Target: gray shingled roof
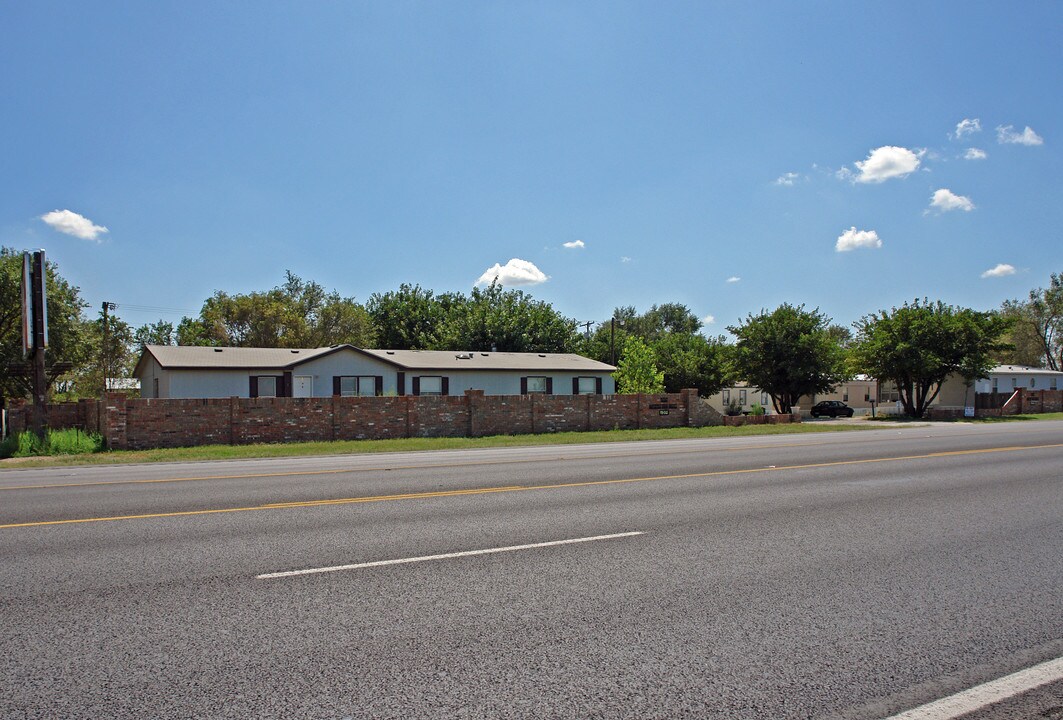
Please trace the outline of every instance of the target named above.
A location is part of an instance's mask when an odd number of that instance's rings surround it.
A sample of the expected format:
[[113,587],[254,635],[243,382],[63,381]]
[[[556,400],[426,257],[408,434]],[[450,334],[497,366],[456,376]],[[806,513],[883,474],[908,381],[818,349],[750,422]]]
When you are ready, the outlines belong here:
[[153,355],[159,364],[166,368],[234,368],[267,369],[286,367],[328,353],[334,349],[329,347],[310,349],[262,348],[224,348],[189,346],[146,345],[144,351]]
[[243,369],[274,369],[290,367],[329,353],[347,349],[372,356],[399,368],[413,370],[510,370],[611,373],[616,367],[575,354],[487,352],[361,349],[348,345],[308,349],[262,348],[223,348],[188,346],[147,345],[144,353],[150,353],[162,367],[189,369],[195,368],[210,369],[238,368]]
[[456,351],[395,350],[364,349],[363,352],[408,369],[471,370],[519,370],[593,372],[612,372],[616,367],[575,354]]

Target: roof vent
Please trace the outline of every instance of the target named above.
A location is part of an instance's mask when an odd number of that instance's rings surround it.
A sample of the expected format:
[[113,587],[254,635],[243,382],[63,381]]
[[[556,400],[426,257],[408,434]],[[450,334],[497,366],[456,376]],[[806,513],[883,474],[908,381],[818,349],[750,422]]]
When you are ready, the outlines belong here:
[[289,351],[293,354],[297,354],[301,351],[297,350],[294,349]]
[[479,354],[483,357],[488,357],[488,353],[481,353]]
[[538,354],[539,357],[541,357],[545,358],[547,356],[544,354]]
[[387,355],[394,355],[395,353],[395,351],[391,350],[385,351]]
[[463,360],[472,359],[472,354],[470,353],[459,353],[455,355],[456,359]]
[[214,352],[219,352],[217,353],[223,352],[223,349],[221,348],[214,348]]

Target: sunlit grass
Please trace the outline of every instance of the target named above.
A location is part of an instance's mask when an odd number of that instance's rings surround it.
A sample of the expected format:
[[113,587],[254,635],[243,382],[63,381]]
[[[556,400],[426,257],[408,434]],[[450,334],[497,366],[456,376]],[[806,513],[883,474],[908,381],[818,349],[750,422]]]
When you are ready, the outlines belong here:
[[473,438],[421,438],[242,445],[215,445],[198,447],[133,451],[107,451],[93,455],[23,459],[5,462],[4,466],[31,467],[66,465],[202,461],[259,458],[303,457],[308,456],[468,449],[477,448],[517,447],[700,438],[721,438],[750,436],[849,431],[874,428],[862,423],[853,425],[817,424],[750,425],[745,426],[601,431],[597,432],[569,432],[526,435],[508,435]]

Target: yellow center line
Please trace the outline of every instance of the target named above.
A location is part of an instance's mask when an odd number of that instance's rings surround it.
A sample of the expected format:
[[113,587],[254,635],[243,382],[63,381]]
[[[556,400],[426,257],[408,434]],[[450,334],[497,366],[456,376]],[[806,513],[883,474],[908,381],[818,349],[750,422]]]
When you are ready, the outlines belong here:
[[[151,484],[282,477],[339,475],[349,473],[356,473],[476,467],[484,466],[537,463],[555,458],[519,459],[403,465],[387,465],[359,468],[324,469],[303,471],[197,476],[151,479],[110,480],[0,487],[0,491],[48,489],[134,484]],[[677,450],[572,456],[556,458],[569,461],[610,459],[703,453],[713,451],[732,451],[800,447],[810,447],[833,444],[829,441],[817,442],[704,448]],[[890,438],[884,441],[893,442],[898,439]]]
[[945,451],[926,454],[769,467],[763,467],[681,474],[535,485],[518,485],[383,495],[263,504],[255,506],[182,511],[16,523],[0,525],[0,529],[5,529],[101,522],[189,516],[268,510],[436,498],[497,493],[517,492],[598,486],[681,479],[705,478],[757,473],[776,473],[789,470],[800,470],[876,463],[906,461],[970,455],[1050,449],[1063,447],[1063,443],[1032,446],[1016,446],[969,450]]

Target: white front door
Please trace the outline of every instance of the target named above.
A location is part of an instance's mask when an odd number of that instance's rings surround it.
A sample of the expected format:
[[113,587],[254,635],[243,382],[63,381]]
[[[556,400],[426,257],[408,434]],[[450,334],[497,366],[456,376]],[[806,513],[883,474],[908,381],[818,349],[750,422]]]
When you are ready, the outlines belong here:
[[293,384],[293,397],[313,397],[313,380],[312,376],[295,376]]

